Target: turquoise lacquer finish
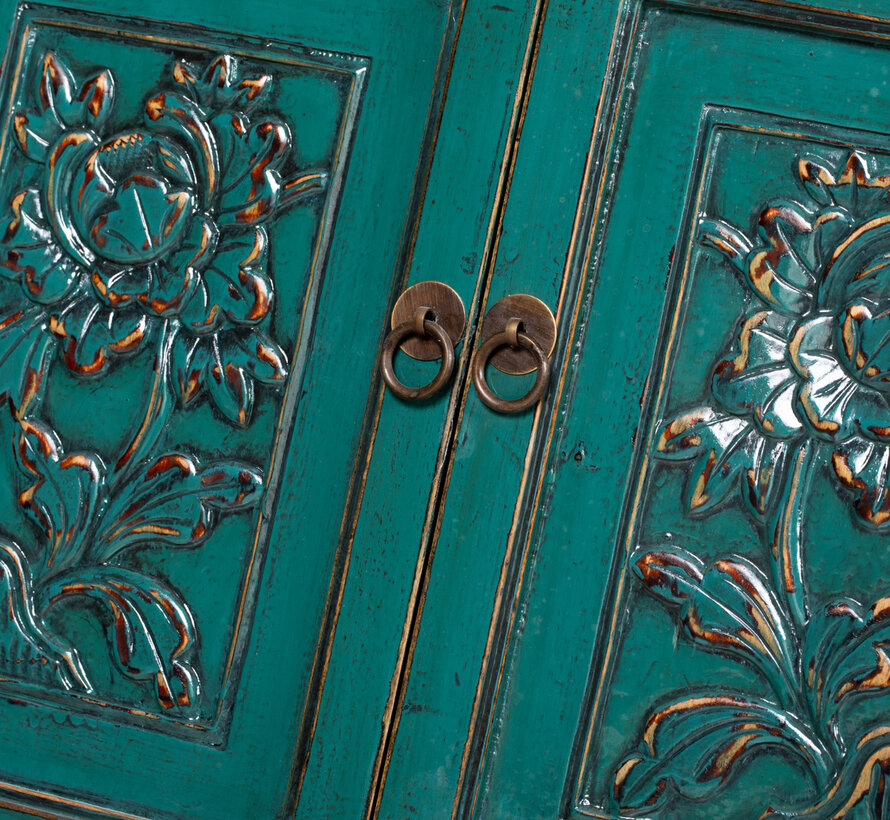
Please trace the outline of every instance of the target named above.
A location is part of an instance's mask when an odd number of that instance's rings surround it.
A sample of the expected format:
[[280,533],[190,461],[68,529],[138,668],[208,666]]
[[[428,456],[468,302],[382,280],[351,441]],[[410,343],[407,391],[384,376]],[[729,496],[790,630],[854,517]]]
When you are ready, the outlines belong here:
[[[437,473],[439,438],[452,427],[446,400],[415,409],[385,401],[375,367],[390,304],[407,281],[431,266],[455,271],[453,282],[468,303],[484,284],[489,213],[503,194],[502,154],[510,132],[532,14],[523,5],[374,2],[192,4],[85,3],[2,5],[11,32],[3,72],[0,378],[4,410],[2,566],[4,581],[0,635],[0,801],[5,815],[219,818],[362,816],[374,802],[381,745],[393,715],[392,677],[402,662],[404,622],[417,601],[412,575]],[[395,443],[408,454],[399,464],[412,481],[392,480]]]
[[[199,3],[72,0],[63,4],[0,4],[11,30],[0,86],[0,396],[0,811],[4,817],[461,819],[478,818],[880,818],[890,815],[890,589],[886,583],[890,520],[890,74],[890,16],[877,2],[753,0],[502,0],[498,2],[407,0]],[[448,390],[427,403],[403,403],[383,389],[377,366],[393,303],[408,284],[441,280],[458,292],[468,315]],[[505,295],[540,297],[558,320],[550,389],[534,411],[507,417],[487,409],[469,378],[485,312]],[[498,394],[518,397],[534,380],[488,371]],[[405,383],[429,381],[437,365],[396,358]]]
[[886,25],[877,6],[817,8],[817,4],[643,2],[618,8],[614,31],[604,34],[593,14],[581,21],[593,44],[613,39],[599,117],[592,125],[592,169],[584,184],[578,214],[591,236],[569,259],[588,283],[575,332],[577,357],[567,363],[567,382],[531,537],[515,576],[515,615],[501,623],[509,633],[502,666],[488,676],[496,704],[489,727],[467,741],[483,762],[474,784],[459,795],[457,816],[741,818],[778,817],[886,817],[887,706],[885,365],[887,176]]
[[[230,54],[213,57],[205,67],[175,61],[165,90],[147,98],[139,125],[121,130],[113,107],[119,81],[108,67],[79,82],[59,51],[43,50],[40,37],[33,40],[21,65],[22,89],[12,117],[19,150],[6,164],[6,178],[16,180],[3,240],[6,312],[2,320],[3,386],[12,417],[12,453],[22,480],[18,501],[39,532],[26,549],[17,533],[7,536],[0,550],[10,590],[4,659],[12,679],[188,721],[218,713],[228,671],[218,671],[213,656],[203,659],[197,645],[200,620],[188,593],[160,578],[171,574],[132,566],[132,554],[140,548],[212,549],[218,522],[229,513],[257,511],[270,466],[235,457],[250,451],[245,439],[236,453],[208,460],[195,454],[212,437],[208,421],[201,437],[191,438],[181,425],[204,397],[224,424],[252,429],[257,386],[282,387],[288,375],[287,354],[269,333],[276,290],[268,269],[271,224],[286,207],[325,189],[329,172],[293,168],[291,132],[282,121],[249,113],[261,107],[274,79],[271,74],[250,74]],[[94,396],[128,362],[131,392],[144,397],[132,435],[112,436],[116,405],[95,406],[94,412],[107,420],[97,451],[63,430],[64,421],[46,395],[64,366],[73,377],[65,400],[76,402],[79,383],[88,380]],[[85,617],[68,599],[90,597],[110,610],[108,642],[127,685],[114,674],[99,684],[88,633],[81,638],[69,620]],[[261,402],[257,420],[264,433],[253,449],[271,451]]]

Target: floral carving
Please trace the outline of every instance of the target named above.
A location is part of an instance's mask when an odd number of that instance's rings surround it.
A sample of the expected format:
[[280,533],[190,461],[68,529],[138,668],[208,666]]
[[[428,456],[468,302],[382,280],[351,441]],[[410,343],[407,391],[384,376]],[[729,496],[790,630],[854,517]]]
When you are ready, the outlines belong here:
[[[14,112],[12,127],[19,154],[14,164],[30,182],[11,197],[0,249],[0,275],[21,287],[0,316],[0,395],[7,397],[15,428],[13,446],[18,467],[28,482],[17,500],[38,531],[40,548],[28,551],[10,537],[0,536],[0,561],[9,613],[0,631],[0,643],[22,645],[57,687],[92,694],[89,659],[49,626],[49,614],[74,595],[96,600],[106,608],[110,652],[124,674],[153,687],[159,706],[186,716],[196,715],[201,686],[196,664],[196,627],[187,603],[164,580],[126,566],[126,555],[139,547],[195,548],[209,538],[220,516],[256,507],[263,493],[264,477],[255,465],[232,459],[205,460],[162,446],[172,413],[206,395],[227,423],[244,427],[250,423],[256,383],[281,388],[287,376],[287,356],[269,332],[275,293],[269,269],[269,221],[284,208],[325,189],[327,172],[297,167],[287,124],[263,113],[272,98],[272,76],[244,73],[234,56],[220,55],[203,68],[177,61],[164,87],[145,100],[140,123],[124,129],[113,127],[116,80],[108,69],[79,80],[58,54],[45,53],[30,103]],[[50,373],[57,360],[77,377],[106,378],[118,358],[145,353],[151,378],[141,422],[131,441],[107,463],[97,452],[67,449],[40,409]]]
[[623,814],[650,814],[669,798],[703,799],[719,792],[751,753],[773,749],[795,760],[809,773],[820,797],[810,806],[760,807],[763,817],[873,818],[890,813],[890,727],[877,726],[852,734],[840,710],[852,698],[886,691],[890,684],[890,597],[863,604],[852,599],[831,600],[813,608],[808,598],[803,526],[816,465],[825,464],[841,492],[846,493],[859,526],[882,534],[890,529],[890,167],[881,172],[872,158],[854,151],[840,168],[812,155],[797,158],[801,199],[772,202],[761,212],[755,238],[722,219],[702,217],[696,227],[699,244],[720,254],[751,292],[751,304],[741,317],[729,349],[715,367],[711,381],[712,403],[686,407],[660,423],[654,457],[662,462],[693,461],[684,496],[688,515],[713,514],[740,489],[742,503],[759,527],[767,571],[748,559],[729,554],[706,567],[698,556],[671,540],[638,548],[629,558],[629,569],[651,593],[676,613],[687,639],[757,670],[772,694],[714,690],[678,694],[648,717],[640,742],[615,769],[614,798]]

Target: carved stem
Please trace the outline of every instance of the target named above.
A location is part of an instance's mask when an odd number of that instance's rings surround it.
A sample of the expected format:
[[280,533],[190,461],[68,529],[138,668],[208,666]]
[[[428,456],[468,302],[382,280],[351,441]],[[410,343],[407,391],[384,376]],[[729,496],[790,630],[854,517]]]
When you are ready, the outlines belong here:
[[171,326],[170,321],[165,321],[161,329],[156,352],[153,377],[148,402],[143,419],[133,439],[118,460],[109,476],[109,486],[113,487],[121,482],[129,473],[148,453],[154,446],[165,427],[173,404],[169,383],[170,367],[170,350],[178,329],[177,325]]
[[774,583],[780,598],[786,602],[798,633],[803,635],[802,630],[808,618],[803,560],[803,520],[819,444],[811,440],[803,440],[785,477],[785,485],[778,504],[766,524],[764,534],[771,556]]

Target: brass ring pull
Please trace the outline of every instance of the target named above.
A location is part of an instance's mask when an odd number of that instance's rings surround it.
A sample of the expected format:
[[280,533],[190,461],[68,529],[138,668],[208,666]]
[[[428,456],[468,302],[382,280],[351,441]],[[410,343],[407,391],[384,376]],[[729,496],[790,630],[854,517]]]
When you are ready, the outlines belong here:
[[[550,367],[547,354],[534,339],[523,331],[523,324],[520,319],[512,318],[508,322],[505,330],[490,337],[477,350],[473,363],[472,371],[473,383],[482,401],[491,409],[504,414],[520,413],[538,403],[543,396],[549,383]],[[497,350],[506,346],[524,349],[532,353],[537,363],[537,377],[530,391],[519,399],[509,400],[498,397],[488,386],[485,376],[485,369],[489,359]]]
[[[384,381],[391,391],[403,400],[420,401],[430,398],[439,392],[448,382],[453,372],[455,361],[454,349],[451,337],[437,321],[433,310],[425,306],[418,306],[411,319],[396,326],[384,340],[381,361],[381,368]],[[441,351],[441,364],[436,377],[426,385],[416,388],[406,386],[396,376],[393,365],[394,354],[404,340],[410,337],[433,338]]]

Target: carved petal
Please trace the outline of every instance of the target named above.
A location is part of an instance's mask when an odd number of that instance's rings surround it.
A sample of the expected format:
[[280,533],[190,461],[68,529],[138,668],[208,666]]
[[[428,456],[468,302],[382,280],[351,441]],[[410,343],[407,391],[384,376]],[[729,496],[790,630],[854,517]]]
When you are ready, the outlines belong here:
[[697,643],[712,651],[725,652],[753,664],[767,679],[781,699],[790,699],[795,679],[796,644],[790,626],[790,617],[771,591],[768,581],[759,568],[743,558],[735,557],[718,560],[708,570],[692,552],[669,544],[660,549],[638,551],[630,559],[631,568],[652,594],[670,606],[679,606],[679,617],[688,635]]
[[106,605],[110,611],[109,642],[113,656],[124,673],[137,680],[154,680],[158,701],[165,709],[193,713],[199,689],[198,677],[190,662],[195,647],[196,633],[191,613],[176,593],[156,579],[139,572],[119,567],[103,566],[70,571],[48,583],[43,593],[48,605],[70,596],[84,596],[95,599]]
[[[832,316],[819,316],[804,323],[797,329],[789,347],[789,360],[804,380],[798,390],[797,401],[798,413],[815,435],[826,440],[843,441],[856,433],[859,419],[883,418],[882,410],[886,410],[886,422],[890,427],[890,406],[875,392],[861,386],[846,373],[833,351],[835,325]],[[855,396],[856,408],[850,406]],[[866,410],[861,416],[856,409]],[[870,408],[862,407],[871,404]]]
[[218,220],[219,226],[256,224],[270,217],[278,203],[281,191],[281,179],[278,170],[289,153],[291,144],[290,132],[283,123],[265,120],[253,126],[246,117],[236,114],[220,114],[210,122],[218,138],[222,179]]
[[838,446],[833,452],[831,463],[833,473],[839,483],[854,494],[853,507],[862,524],[882,532],[890,530],[890,450],[887,446],[874,443],[856,437]]
[[39,193],[36,189],[27,189],[15,195],[11,201],[12,217],[6,226],[2,242],[2,256],[0,260],[0,274],[20,282],[29,299],[40,304],[50,305],[61,301],[77,287],[84,273],[83,269],[55,243],[52,231],[44,216]]
[[49,322],[50,330],[64,342],[63,358],[70,370],[78,375],[94,375],[104,372],[110,364],[112,356],[130,354],[139,349],[147,337],[149,329],[149,318],[139,310],[109,310],[88,297],[82,297],[71,303],[58,313],[51,316]]
[[838,338],[836,348],[838,356],[847,370],[865,384],[881,391],[890,391],[890,316],[883,308],[863,301],[849,305],[840,316],[837,330]]
[[[751,422],[710,407],[698,407],[684,412],[662,424],[662,433],[658,440],[656,454],[658,458],[668,460],[696,459],[686,484],[685,501],[690,514],[708,514],[726,498],[732,488],[738,486],[743,475],[755,483],[763,486],[770,492],[755,505],[765,510],[771,503],[775,488],[781,485],[779,472],[767,484],[763,484],[764,475],[757,476],[765,458],[776,466],[781,464],[781,453],[772,453],[761,444],[764,439]],[[779,447],[780,442],[770,442],[769,448]]]
[[106,70],[89,77],[77,90],[73,75],[64,61],[49,50],[44,56],[41,74],[38,80],[36,99],[39,110],[17,110],[13,118],[13,128],[19,144],[24,152],[30,159],[41,162],[46,159],[48,149],[65,129],[85,126],[100,133],[112,111],[114,100],[114,80],[110,72]]
[[192,267],[170,267],[162,261],[148,266],[149,284],[147,292],[138,294],[136,298],[147,313],[158,317],[168,317],[177,315],[192,295],[198,285],[198,275]]
[[178,138],[191,147],[198,164],[197,171],[197,178],[202,187],[202,201],[205,208],[210,208],[216,197],[219,182],[220,166],[216,140],[210,128],[204,120],[202,111],[193,101],[180,94],[163,92],[146,102],[145,120],[149,128]]
[[235,461],[217,461],[200,468],[193,458],[174,451],[149,461],[141,470],[112,500],[90,553],[97,562],[104,562],[124,550],[140,545],[151,543],[182,547],[194,547],[206,540],[216,523],[215,512],[237,511],[251,507],[259,501],[263,487],[263,476],[253,465]]
[[767,435],[785,438],[799,434],[802,426],[793,408],[794,392],[798,379],[786,358],[790,334],[795,320],[776,311],[758,310],[745,317],[733,345],[732,355],[722,360],[715,369],[712,381],[713,394],[723,406],[735,413],[751,413],[760,430]]
[[693,693],[658,710],[647,721],[639,747],[626,757],[615,773],[614,796],[623,815],[651,815],[674,791],[689,799],[704,800],[716,795],[746,758],[765,747],[788,753],[804,762],[808,768],[826,776],[828,765],[827,755],[819,742],[794,715],[760,699],[710,691]]
[[266,271],[268,239],[264,228],[258,228],[243,234],[233,235],[221,242],[209,267],[204,271],[197,292],[183,311],[182,320],[194,333],[207,333],[215,331],[226,318],[238,324],[256,324],[268,314],[274,296],[272,282]]
[[111,112],[114,102],[114,80],[110,71],[104,70],[90,77],[81,86],[77,95],[77,100],[81,105],[80,121],[86,124],[97,132],[101,132]]
[[15,450],[19,466],[26,475],[35,480],[19,496],[18,500],[39,527],[45,539],[42,545],[42,563],[47,568],[72,566],[82,557],[94,518],[102,514],[105,503],[105,490],[104,486],[105,466],[95,453],[81,452],[65,454],[56,434],[47,426],[34,420],[21,419]]
[[838,204],[853,214],[863,215],[878,207],[881,200],[886,200],[890,186],[890,175],[875,174],[869,167],[869,160],[860,152],[852,152],[842,167],[833,170],[827,161],[815,155],[804,155],[799,158],[798,171],[806,189],[813,199],[823,205]]
[[163,260],[165,265],[171,270],[184,270],[189,269],[195,272],[203,271],[214,258],[218,244],[219,232],[214,221],[204,214],[196,214],[189,227],[189,231],[178,248],[172,251]]
[[271,75],[258,75],[239,78],[238,63],[236,58],[229,55],[221,55],[212,60],[203,72],[183,61],[177,62],[174,67],[173,74],[175,80],[186,88],[193,99],[203,105],[216,109],[225,108],[247,112],[264,100],[270,91],[272,80]]

